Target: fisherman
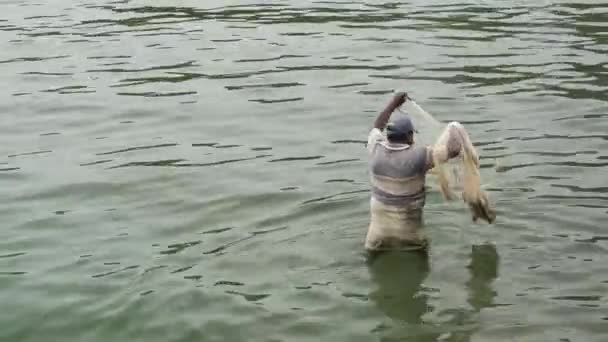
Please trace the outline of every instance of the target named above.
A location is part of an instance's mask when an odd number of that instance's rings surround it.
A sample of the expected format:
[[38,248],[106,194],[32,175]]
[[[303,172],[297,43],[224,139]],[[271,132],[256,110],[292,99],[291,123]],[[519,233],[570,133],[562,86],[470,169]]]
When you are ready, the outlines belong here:
[[[389,250],[427,250],[428,239],[422,231],[423,215],[426,194],[425,187],[426,173],[434,167],[433,147],[415,144],[414,136],[415,128],[409,116],[402,116],[388,123],[392,113],[409,99],[406,93],[401,92],[396,94],[378,116],[369,135],[367,144],[371,181],[370,223],[365,242],[365,249],[370,252]],[[443,158],[437,162],[443,162],[460,155],[462,141],[459,133],[465,129],[459,122],[450,122],[446,129],[449,135],[443,151],[434,151]]]

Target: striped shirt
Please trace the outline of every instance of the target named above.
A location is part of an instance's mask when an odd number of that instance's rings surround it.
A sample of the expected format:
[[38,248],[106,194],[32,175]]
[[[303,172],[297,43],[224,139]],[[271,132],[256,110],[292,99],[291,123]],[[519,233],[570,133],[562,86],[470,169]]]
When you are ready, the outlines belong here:
[[432,166],[431,148],[404,144],[390,144],[379,129],[375,128],[370,133],[368,140],[368,149],[370,157],[370,172],[372,191],[372,196],[383,204],[395,206],[403,206],[418,203],[421,209],[424,205],[425,193],[425,181],[426,173]]
[[426,172],[431,168],[433,164],[431,155],[432,151],[429,147],[389,143],[380,129],[374,128],[369,134],[367,147],[370,159],[369,165],[371,188],[371,220],[366,241],[366,248],[371,250],[400,245],[404,242],[408,244],[423,245],[427,239],[419,231],[422,220],[422,210],[424,206],[426,195],[425,184]]

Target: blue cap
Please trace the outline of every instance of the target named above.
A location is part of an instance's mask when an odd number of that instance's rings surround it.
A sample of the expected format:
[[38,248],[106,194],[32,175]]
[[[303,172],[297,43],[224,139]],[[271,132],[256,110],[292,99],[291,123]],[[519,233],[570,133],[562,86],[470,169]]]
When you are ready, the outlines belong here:
[[392,140],[402,140],[406,139],[410,132],[415,132],[413,124],[410,118],[406,116],[398,118],[391,122],[387,126],[387,137]]

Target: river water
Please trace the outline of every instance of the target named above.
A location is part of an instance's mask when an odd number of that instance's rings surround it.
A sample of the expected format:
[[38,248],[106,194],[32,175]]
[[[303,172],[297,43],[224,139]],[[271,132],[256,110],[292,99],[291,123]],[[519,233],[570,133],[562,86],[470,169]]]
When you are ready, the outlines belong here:
[[[412,0],[408,2],[357,1],[154,1],[4,0],[0,17],[1,52],[0,199],[0,341],[608,341],[608,176],[608,1]],[[397,89],[404,89],[441,122],[460,121],[465,125],[481,156],[483,181],[498,209],[497,224],[472,223],[461,202],[445,203],[437,192],[429,192],[425,222],[432,240],[430,256],[389,255],[368,263],[361,249],[368,222],[369,188],[364,143],[374,118]]]

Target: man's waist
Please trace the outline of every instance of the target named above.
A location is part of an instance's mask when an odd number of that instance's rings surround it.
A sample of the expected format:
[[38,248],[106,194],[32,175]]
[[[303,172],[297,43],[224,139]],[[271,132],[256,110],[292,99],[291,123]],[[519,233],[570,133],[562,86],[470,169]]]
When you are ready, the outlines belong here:
[[382,203],[387,205],[403,207],[404,206],[413,206],[414,208],[418,206],[422,207],[424,204],[426,193],[425,189],[423,188],[413,193],[405,194],[393,194],[385,191],[376,186],[372,186],[371,192],[373,197]]

